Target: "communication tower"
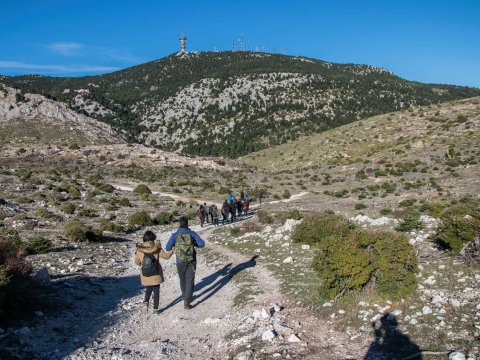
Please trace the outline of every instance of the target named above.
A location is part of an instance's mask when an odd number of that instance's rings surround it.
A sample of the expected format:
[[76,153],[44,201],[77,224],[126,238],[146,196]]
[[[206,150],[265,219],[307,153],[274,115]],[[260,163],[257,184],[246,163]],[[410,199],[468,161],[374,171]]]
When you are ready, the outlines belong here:
[[186,51],[186,42],[187,38],[184,34],[183,32],[182,34],[179,40],[180,40],[180,52],[185,53]]

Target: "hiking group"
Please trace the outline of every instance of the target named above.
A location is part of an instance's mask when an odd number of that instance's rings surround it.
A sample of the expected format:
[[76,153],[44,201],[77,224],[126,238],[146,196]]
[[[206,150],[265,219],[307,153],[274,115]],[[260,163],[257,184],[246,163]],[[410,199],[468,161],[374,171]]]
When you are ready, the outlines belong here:
[[[167,260],[175,253],[176,257],[176,266],[179,278],[181,294],[185,309],[190,309],[194,290],[196,266],[196,248],[201,248],[205,246],[204,240],[194,231],[189,228],[187,217],[183,216],[179,218],[179,228],[170,237],[164,250],[152,231],[146,231],[143,236],[143,241],[136,244],[136,250],[134,259],[135,263],[141,267],[140,276],[142,285],[146,288],[144,299],[144,312],[148,313],[150,300],[153,294],[153,314],[159,315],[160,284],[164,282],[163,270],[159,258]],[[242,189],[238,200],[230,191],[220,210],[215,204],[207,207],[206,203],[200,206],[197,212],[201,226],[209,222],[216,226],[219,226],[219,215],[222,214],[222,224],[232,223],[243,216],[248,216],[251,199]],[[260,193],[258,199],[261,205],[262,194]]]
[[191,303],[193,294],[196,268],[196,252],[195,248],[201,248],[205,246],[204,240],[195,232],[188,228],[188,219],[182,215],[179,220],[179,227],[176,232],[171,235],[164,250],[161,246],[161,242],[156,239],[156,235],[151,231],[146,231],[143,237],[143,242],[136,243],[135,263],[141,266],[141,271],[140,276],[142,285],[146,288],[144,300],[144,312],[148,313],[150,300],[153,293],[153,315],[159,315],[159,307],[160,284],[164,282],[163,270],[160,264],[160,258],[168,260],[174,252],[176,256],[176,265],[180,283],[181,295],[185,309],[192,309]]
[[[222,214],[222,225],[229,222],[232,223],[243,216],[247,216],[248,215],[251,198],[242,191],[238,200],[236,196],[233,196],[231,191],[229,191],[227,198],[223,203],[219,212],[217,205],[213,204],[209,206],[205,203],[199,206],[197,212],[200,222],[201,227],[203,227],[205,223],[210,223],[215,226],[219,226],[219,215]],[[261,204],[261,197],[258,198]]]

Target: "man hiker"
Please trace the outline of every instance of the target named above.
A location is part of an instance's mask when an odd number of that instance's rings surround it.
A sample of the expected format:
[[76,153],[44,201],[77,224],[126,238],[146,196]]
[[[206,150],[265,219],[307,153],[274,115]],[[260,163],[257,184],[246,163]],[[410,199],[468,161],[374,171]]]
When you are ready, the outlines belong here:
[[228,217],[230,210],[229,205],[227,201],[228,200],[225,200],[222,206],[222,208],[221,210],[223,218],[222,225],[225,225],[225,221],[229,222],[228,221]]
[[162,249],[160,241],[156,241],[156,235],[151,231],[146,231],[143,236],[143,242],[137,243],[134,260],[137,265],[141,265],[141,271],[140,275],[141,279],[141,283],[146,289],[144,300],[144,312],[148,313],[149,304],[152,293],[153,293],[153,315],[159,315],[159,292],[160,284],[164,282],[164,278],[162,268],[159,262],[160,258],[165,259],[169,259],[173,252],[166,252]]
[[205,247],[205,243],[197,233],[188,228],[188,220],[185,216],[181,216],[179,220],[179,228],[176,232],[172,234],[166,246],[166,251],[170,251],[175,246],[176,264],[180,282],[180,286],[185,309],[192,309],[191,303],[193,294],[196,265],[196,254],[195,247],[201,248]]

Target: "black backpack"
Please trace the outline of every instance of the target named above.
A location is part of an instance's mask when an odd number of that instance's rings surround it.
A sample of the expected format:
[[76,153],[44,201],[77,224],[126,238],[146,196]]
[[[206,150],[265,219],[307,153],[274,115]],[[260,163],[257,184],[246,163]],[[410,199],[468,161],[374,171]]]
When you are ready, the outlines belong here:
[[143,258],[141,270],[143,276],[148,277],[152,276],[157,275],[159,274],[158,269],[158,260],[151,254],[144,254],[144,258]]

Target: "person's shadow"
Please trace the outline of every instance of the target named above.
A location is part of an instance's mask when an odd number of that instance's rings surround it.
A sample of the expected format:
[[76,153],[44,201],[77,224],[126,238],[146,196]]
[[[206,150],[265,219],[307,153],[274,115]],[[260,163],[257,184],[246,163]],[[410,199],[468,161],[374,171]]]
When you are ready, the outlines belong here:
[[[225,265],[220,269],[205,277],[195,285],[194,294],[192,301],[199,299],[201,300],[191,305],[195,307],[209,299],[225,286],[235,275],[244,270],[256,266],[257,254],[249,260],[232,267],[231,263]],[[161,310],[162,312],[172,307],[183,300],[179,296]]]
[[398,359],[409,360],[422,360],[422,354],[420,348],[406,335],[401,332],[398,328],[398,323],[396,318],[393,314],[389,313],[384,315],[381,319],[371,324],[375,333],[375,339],[371,344],[363,360]]

